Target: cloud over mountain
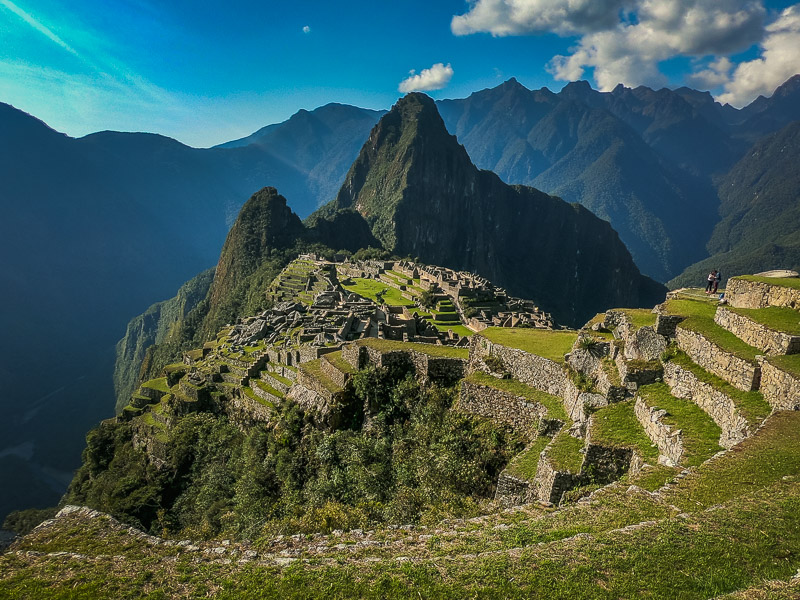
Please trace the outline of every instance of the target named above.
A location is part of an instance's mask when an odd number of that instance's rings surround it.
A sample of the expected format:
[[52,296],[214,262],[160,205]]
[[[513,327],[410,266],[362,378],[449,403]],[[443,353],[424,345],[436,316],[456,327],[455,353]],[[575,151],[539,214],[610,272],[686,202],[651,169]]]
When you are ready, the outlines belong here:
[[417,74],[413,69],[410,73],[410,76],[401,82],[398,87],[398,90],[403,93],[407,93],[417,91],[425,91],[443,89],[450,81],[454,72],[450,64],[437,63],[429,68],[423,70]]
[[[667,78],[658,66],[664,61],[679,56],[697,59],[697,71],[689,80],[714,88],[725,87],[721,100],[741,106],[761,93],[767,93],[800,69],[800,4],[786,9],[771,22],[762,0],[552,0],[474,0],[465,14],[453,16],[450,29],[456,36],[483,32],[498,36],[554,33],[563,37],[576,37],[577,41],[567,54],[553,57],[546,69],[557,79],[568,81],[582,78],[587,69],[592,69],[596,83],[601,90],[608,91],[621,82],[629,86],[645,85],[656,86],[667,84]],[[728,57],[749,48],[759,43],[763,54],[758,58],[735,67]]]

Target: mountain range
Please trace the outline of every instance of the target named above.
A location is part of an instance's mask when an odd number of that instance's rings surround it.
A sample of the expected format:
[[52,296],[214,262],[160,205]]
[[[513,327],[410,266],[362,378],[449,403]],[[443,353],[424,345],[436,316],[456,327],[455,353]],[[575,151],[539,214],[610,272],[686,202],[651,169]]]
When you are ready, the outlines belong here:
[[[0,480],[17,482],[0,501],[0,515],[15,506],[53,504],[78,459],[82,433],[99,418],[111,414],[111,366],[114,343],[124,334],[126,321],[150,304],[171,297],[180,284],[213,264],[241,204],[253,191],[268,185],[277,188],[300,218],[334,197],[368,134],[384,112],[330,104],[212,149],[194,149],[158,135],[103,132],[73,140],[11,106],[0,104],[0,195],[4,200],[4,219],[0,223],[0,244],[6,261],[0,275],[5,294],[0,303],[0,321],[14,342],[3,349],[0,373],[6,417],[1,428]],[[797,267],[795,211],[797,186],[784,178],[796,147],[797,131],[790,123],[800,118],[800,77],[794,76],[768,98],[760,98],[742,110],[717,104],[710,95],[686,88],[661,90],[618,88],[608,93],[595,92],[584,82],[572,83],[556,94],[545,89],[529,91],[514,80],[463,99],[437,102],[444,123],[479,169],[492,169],[501,179],[486,185],[495,190],[500,183],[525,184],[583,205],[612,224],[642,271],[660,281],[695,282],[710,263],[697,263],[711,254],[728,275],[780,266]],[[370,226],[371,233],[383,243],[400,233],[398,249],[426,249],[423,239],[401,231],[385,233]],[[780,227],[762,226],[765,206],[780,195],[782,209],[767,213]],[[363,198],[368,189],[354,190],[350,200]],[[474,181],[489,181],[489,175],[476,175]]]

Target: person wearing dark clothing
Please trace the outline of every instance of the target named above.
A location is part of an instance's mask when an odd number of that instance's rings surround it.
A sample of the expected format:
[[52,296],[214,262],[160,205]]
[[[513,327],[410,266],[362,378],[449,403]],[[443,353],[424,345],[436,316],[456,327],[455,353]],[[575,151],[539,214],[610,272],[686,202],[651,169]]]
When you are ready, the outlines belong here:
[[721,281],[721,273],[719,270],[715,270],[715,275],[713,287],[713,294],[716,294]]
[[717,273],[715,269],[708,274],[707,281],[706,289],[705,290],[706,294],[711,294],[716,278]]

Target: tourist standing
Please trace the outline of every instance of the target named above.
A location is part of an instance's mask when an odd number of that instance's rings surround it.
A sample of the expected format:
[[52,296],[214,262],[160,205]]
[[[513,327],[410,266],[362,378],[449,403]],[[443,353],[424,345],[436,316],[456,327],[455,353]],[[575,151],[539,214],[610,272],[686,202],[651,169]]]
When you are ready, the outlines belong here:
[[721,273],[719,270],[715,270],[715,276],[713,288],[713,294],[716,294],[720,283],[721,281]]
[[705,289],[706,294],[711,294],[716,278],[716,270],[712,270],[708,275],[707,280],[706,291]]

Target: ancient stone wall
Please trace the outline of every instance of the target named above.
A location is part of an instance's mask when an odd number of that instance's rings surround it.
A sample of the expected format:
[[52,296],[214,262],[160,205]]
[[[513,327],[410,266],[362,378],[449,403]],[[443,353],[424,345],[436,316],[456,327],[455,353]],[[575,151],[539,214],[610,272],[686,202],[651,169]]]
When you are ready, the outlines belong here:
[[537,472],[532,485],[535,491],[535,498],[546,502],[550,502],[556,505],[560,503],[565,492],[579,484],[580,479],[579,475],[555,470],[550,463],[545,451],[539,461],[537,468]]
[[536,489],[529,481],[515,477],[504,472],[499,475],[497,484],[495,498],[501,505],[506,507],[523,505],[537,500]]
[[676,430],[661,421],[666,411],[650,407],[641,398],[637,396],[634,407],[634,412],[649,438],[657,444],[660,453],[659,462],[671,466],[677,466],[680,462],[684,452],[682,434],[681,430]]
[[730,448],[754,433],[754,428],[738,411],[732,399],[709,384],[701,381],[690,371],[671,361],[667,361],[664,366],[664,381],[669,385],[671,392],[675,397],[692,401],[706,412],[722,430],[719,444],[725,448]]
[[800,308],[800,289],[796,289],[762,282],[749,281],[732,277],[728,282],[725,293],[725,297],[730,305],[737,308],[761,308],[772,306]]
[[541,420],[547,413],[546,408],[539,403],[531,402],[525,398],[514,395],[491,387],[463,381],[461,387],[458,406],[461,410],[495,420],[512,426],[515,430],[535,437]]
[[567,374],[564,366],[548,359],[527,353],[521,350],[496,344],[479,335],[473,335],[470,341],[470,371],[480,370],[483,357],[493,355],[499,358],[513,378],[534,388],[551,394],[564,397],[564,390],[568,380]]
[[320,363],[322,372],[332,380],[337,386],[344,388],[350,378],[350,374],[339,370],[338,368],[323,357]]
[[759,365],[751,363],[726,352],[708,340],[700,334],[679,326],[676,337],[678,345],[698,365],[724,379],[739,389],[746,391],[758,389],[761,373],[761,369]]
[[679,315],[674,315],[658,314],[656,317],[656,323],[653,330],[658,334],[672,339],[676,334],[677,325],[686,318]]
[[[800,336],[792,335],[787,333],[773,330],[742,315],[736,313],[727,308],[721,306],[717,309],[714,320],[717,324],[731,332],[746,343],[765,352],[770,355],[794,354],[800,352]],[[796,319],[800,322],[800,312]]]
[[304,387],[314,392],[323,399],[325,404],[333,404],[335,393],[329,390],[316,378],[308,374],[302,368],[299,369],[296,384]]
[[761,390],[765,399],[772,406],[773,410],[800,410],[800,378],[782,370],[768,361],[765,361],[762,365]]

